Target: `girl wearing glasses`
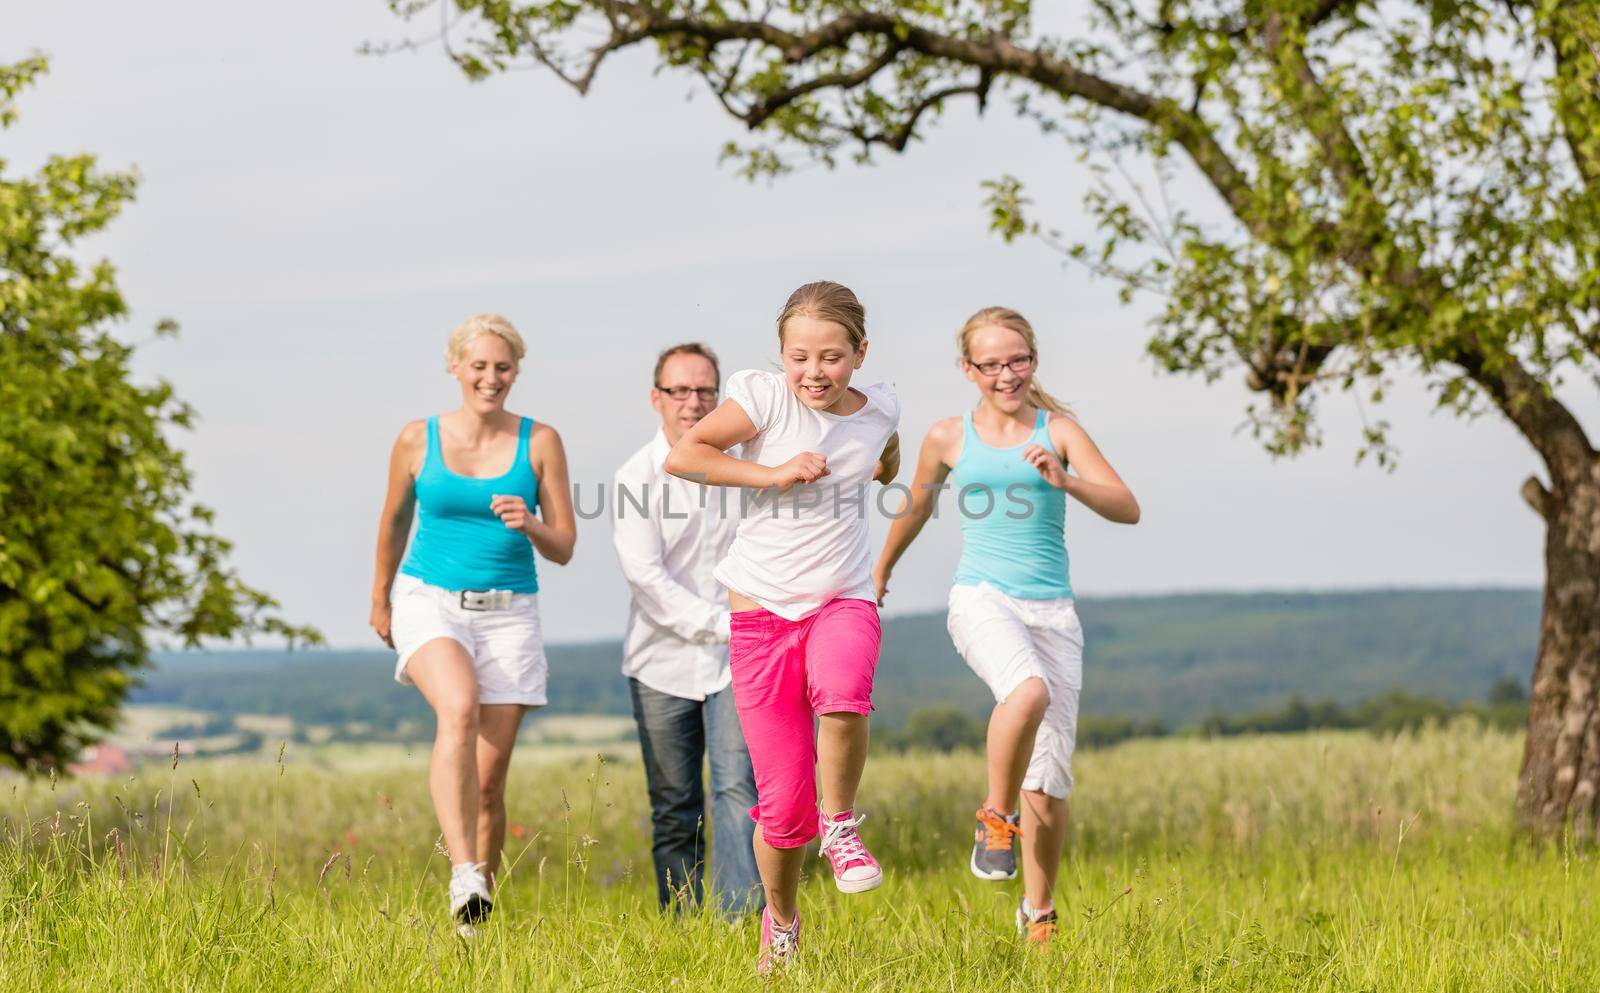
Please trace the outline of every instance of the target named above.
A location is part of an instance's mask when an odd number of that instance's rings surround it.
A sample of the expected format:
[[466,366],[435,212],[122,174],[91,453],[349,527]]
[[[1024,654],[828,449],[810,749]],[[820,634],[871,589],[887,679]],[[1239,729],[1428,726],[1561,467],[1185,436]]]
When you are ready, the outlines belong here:
[[1134,524],[1141,514],[1136,499],[1068,409],[1046,392],[1035,376],[1038,349],[1032,327],[1018,312],[995,306],[975,313],[958,333],[961,369],[979,392],[973,411],[936,422],[923,440],[908,507],[892,525],[873,574],[881,606],[895,565],[933,513],[936,491],[949,479],[961,513],[963,546],[949,601],[948,628],[956,648],[997,700],[987,731],[987,795],[979,808],[970,868],[979,878],[998,881],[1016,878],[1015,839],[1021,838],[1025,891],[1016,917],[1019,932],[1034,946],[1044,947],[1056,927],[1052,893],[1064,848],[1082,666],[1083,638],[1072,595],[1064,537],[1065,503],[1068,495],[1112,522]]
[[[430,792],[452,867],[448,906],[464,937],[491,911],[491,886],[506,828],[505,777],[523,713],[546,703],[547,666],[541,632],[534,550],[559,565],[571,560],[576,536],[564,449],[555,429],[505,410],[526,347],[506,318],[488,314],[471,318],[452,331],[445,353],[448,371],[460,384],[460,408],[406,425],[393,447],[378,538],[370,624],[382,641],[397,650],[396,681],[417,686],[436,714],[436,736],[429,768]],[[421,519],[407,554],[407,541],[414,513]]]

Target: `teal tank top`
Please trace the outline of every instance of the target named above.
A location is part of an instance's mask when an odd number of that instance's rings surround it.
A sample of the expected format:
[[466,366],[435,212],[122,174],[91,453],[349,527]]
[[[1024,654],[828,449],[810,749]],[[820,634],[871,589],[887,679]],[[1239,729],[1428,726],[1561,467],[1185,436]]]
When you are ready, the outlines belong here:
[[1072,597],[1064,535],[1066,493],[1049,484],[1020,454],[1031,443],[1055,451],[1048,434],[1048,412],[1040,409],[1033,433],[1020,445],[998,449],[985,444],[974,429],[971,412],[965,413],[962,450],[951,473],[961,519],[963,546],[953,583],[973,587],[985,582],[1019,599],[1052,599]]
[[538,583],[532,545],[524,534],[507,528],[489,508],[493,495],[520,495],[532,511],[537,505],[538,480],[529,463],[529,442],[533,420],[521,418],[516,454],[510,469],[499,477],[480,478],[457,475],[446,467],[442,455],[438,417],[427,418],[427,447],[424,462],[414,484],[419,523],[401,572],[446,590],[507,590],[517,593],[537,593]]

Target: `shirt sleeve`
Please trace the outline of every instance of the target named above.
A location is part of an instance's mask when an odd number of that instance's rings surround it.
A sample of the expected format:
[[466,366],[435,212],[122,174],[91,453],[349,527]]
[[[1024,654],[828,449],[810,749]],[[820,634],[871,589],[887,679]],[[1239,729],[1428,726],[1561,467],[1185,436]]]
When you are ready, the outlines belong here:
[[[624,508],[620,500],[614,502],[612,521],[613,539],[622,573],[629,587],[636,609],[655,624],[694,644],[726,643],[729,639],[730,619],[726,605],[704,599],[675,580],[666,568],[660,531],[655,521],[631,506]],[[615,486],[640,486],[641,482],[625,480],[620,474],[614,481]]]
[[879,401],[893,423],[897,428],[901,412],[901,406],[897,392],[892,384],[884,383],[874,384],[871,389],[876,393]]
[[749,417],[758,433],[766,431],[771,425],[775,407],[773,375],[759,370],[742,370],[730,376],[725,387],[727,398],[739,404]]

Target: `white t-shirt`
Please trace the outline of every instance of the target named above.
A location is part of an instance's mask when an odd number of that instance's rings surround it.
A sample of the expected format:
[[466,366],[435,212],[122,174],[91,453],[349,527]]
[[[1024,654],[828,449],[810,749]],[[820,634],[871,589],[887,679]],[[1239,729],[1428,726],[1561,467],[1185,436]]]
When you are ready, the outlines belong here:
[[773,468],[804,452],[816,452],[826,457],[829,474],[815,483],[796,486],[785,492],[741,490],[741,521],[730,551],[713,572],[716,579],[773,613],[790,620],[800,620],[836,597],[877,600],[871,574],[867,513],[874,496],[868,491],[879,457],[898,424],[900,405],[892,387],[879,383],[861,389],[867,403],[857,412],[846,417],[815,410],[803,404],[780,373],[747,369],[728,378],[725,395],[742,407],[757,429],[757,436],[743,446],[742,459]]

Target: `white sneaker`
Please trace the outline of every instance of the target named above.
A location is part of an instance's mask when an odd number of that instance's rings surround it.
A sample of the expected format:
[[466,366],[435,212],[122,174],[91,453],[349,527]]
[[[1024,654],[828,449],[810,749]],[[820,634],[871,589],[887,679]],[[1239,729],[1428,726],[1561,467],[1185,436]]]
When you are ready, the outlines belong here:
[[476,934],[474,925],[486,920],[492,909],[492,901],[483,869],[487,863],[465,863],[453,866],[449,890],[450,915],[458,922],[458,933],[463,937],[471,938]]

